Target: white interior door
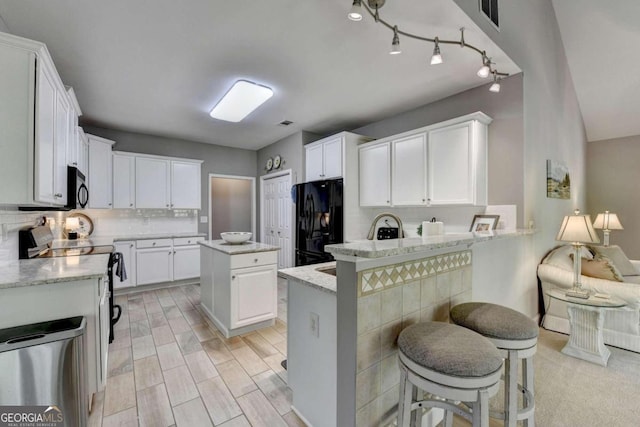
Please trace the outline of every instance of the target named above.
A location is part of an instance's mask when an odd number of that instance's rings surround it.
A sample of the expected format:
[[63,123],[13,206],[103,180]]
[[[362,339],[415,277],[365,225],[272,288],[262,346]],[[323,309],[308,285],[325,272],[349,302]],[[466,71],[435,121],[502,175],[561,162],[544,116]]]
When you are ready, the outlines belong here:
[[293,204],[290,193],[291,189],[291,176],[288,172],[287,174],[276,176],[272,178],[263,178],[262,191],[261,195],[262,217],[261,225],[262,229],[263,242],[269,244],[279,246],[278,257],[278,269],[293,267],[292,230],[292,220]]

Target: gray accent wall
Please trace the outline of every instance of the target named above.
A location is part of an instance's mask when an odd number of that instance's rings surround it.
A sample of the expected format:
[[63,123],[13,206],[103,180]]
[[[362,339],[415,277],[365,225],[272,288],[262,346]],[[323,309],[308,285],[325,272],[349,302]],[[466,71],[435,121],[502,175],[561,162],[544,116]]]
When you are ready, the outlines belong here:
[[[594,221],[597,214],[608,210],[618,215],[624,230],[612,231],[610,235],[610,244],[619,245],[630,259],[640,259],[640,218],[638,214],[640,210],[640,197],[638,197],[638,184],[640,180],[640,171],[637,166],[640,158],[640,135],[628,137],[592,142],[587,145],[587,211]],[[603,238],[602,231],[597,229],[599,237]]]
[[[200,213],[201,217],[208,215],[208,177],[210,173],[246,176],[256,177],[256,151],[240,149],[171,138],[88,126],[83,126],[84,132],[106,138],[115,141],[114,150],[121,151],[196,159],[204,161],[201,170],[201,193],[202,207]],[[198,232],[208,233],[208,224],[198,223]]]
[[2,16],[0,14],[0,32],[3,32],[10,33],[9,29],[4,20]]

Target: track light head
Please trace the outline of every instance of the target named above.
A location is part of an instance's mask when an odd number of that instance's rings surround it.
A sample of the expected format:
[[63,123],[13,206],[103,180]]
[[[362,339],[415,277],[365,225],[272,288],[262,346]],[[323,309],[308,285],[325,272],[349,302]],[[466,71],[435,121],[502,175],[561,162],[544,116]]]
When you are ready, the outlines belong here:
[[499,93],[501,88],[500,80],[502,79],[497,76],[496,72],[493,72],[494,79],[492,84],[488,90],[494,93]]
[[443,61],[440,51],[438,38],[436,36],[434,44],[434,48],[430,63],[433,65],[441,64]]
[[363,17],[362,12],[362,0],[353,0],[353,3],[349,13],[347,15],[350,20],[356,22],[361,21]]
[[483,53],[483,64],[479,70],[477,71],[477,75],[482,78],[487,78],[491,74],[491,70],[490,65],[491,63],[488,57]]
[[392,42],[392,48],[390,52],[390,54],[394,55],[402,53],[401,49],[400,48],[400,43],[399,39],[397,26],[394,26],[394,34]]

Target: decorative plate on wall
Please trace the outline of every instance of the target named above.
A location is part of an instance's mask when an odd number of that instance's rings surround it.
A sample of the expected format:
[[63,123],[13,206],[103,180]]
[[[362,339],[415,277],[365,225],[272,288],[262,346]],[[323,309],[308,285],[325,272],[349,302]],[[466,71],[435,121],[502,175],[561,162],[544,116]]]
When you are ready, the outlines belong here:
[[91,235],[94,229],[94,225],[91,219],[87,215],[80,213],[75,212],[68,215],[67,217],[77,217],[79,221],[79,227],[77,231],[80,237],[87,237]]
[[274,157],[273,167],[274,169],[278,169],[281,165],[281,157],[282,156],[278,155]]
[[266,166],[266,170],[269,171],[273,168],[273,160],[271,157],[267,159]]

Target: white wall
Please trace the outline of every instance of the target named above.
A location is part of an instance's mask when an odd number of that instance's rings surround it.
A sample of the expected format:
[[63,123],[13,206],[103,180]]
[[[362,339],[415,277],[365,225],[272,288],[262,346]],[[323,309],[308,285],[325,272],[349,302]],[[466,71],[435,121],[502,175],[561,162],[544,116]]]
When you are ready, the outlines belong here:
[[[625,230],[611,231],[610,243],[619,245],[630,259],[640,259],[640,197],[638,197],[638,184],[640,180],[640,169],[638,169],[638,159],[640,159],[640,135],[609,140],[590,142],[587,147],[587,178],[588,190],[587,203],[588,211],[594,220],[598,213],[608,210],[617,214]],[[597,232],[602,240],[602,232]]]
[[[500,261],[505,265],[519,261],[526,264],[518,267],[510,265],[497,271],[495,259],[474,257],[474,298],[477,290],[489,293],[499,287],[516,287],[521,289],[515,295],[529,296],[525,302],[517,300],[511,303],[530,316],[538,312],[537,299],[532,298],[537,287],[536,267],[543,255],[556,244],[555,237],[564,215],[571,214],[574,208],[584,209],[586,202],[586,136],[583,123],[551,0],[520,0],[504,1],[500,3],[501,28],[498,33],[479,11],[477,0],[454,0],[523,70],[524,80],[523,96],[524,106],[524,212],[525,224],[533,220],[538,232],[534,235],[530,255],[523,259],[519,254],[526,253],[527,239],[519,239],[523,247],[504,251]],[[546,159],[560,160],[568,165],[571,174],[572,196],[570,200],[550,199],[546,197]]]
[[1,15],[0,17],[0,32],[3,32],[10,33],[10,32],[7,25]]

